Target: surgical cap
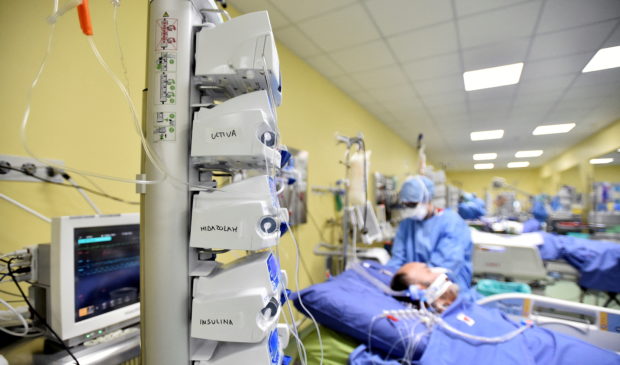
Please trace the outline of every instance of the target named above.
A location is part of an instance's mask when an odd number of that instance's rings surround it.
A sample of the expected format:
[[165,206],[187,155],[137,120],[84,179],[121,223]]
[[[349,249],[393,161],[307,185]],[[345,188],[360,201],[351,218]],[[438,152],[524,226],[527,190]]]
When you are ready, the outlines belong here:
[[400,202],[428,202],[431,200],[434,190],[434,185],[431,180],[424,176],[418,175],[419,176],[412,177],[408,179],[404,182],[399,194],[399,198]]

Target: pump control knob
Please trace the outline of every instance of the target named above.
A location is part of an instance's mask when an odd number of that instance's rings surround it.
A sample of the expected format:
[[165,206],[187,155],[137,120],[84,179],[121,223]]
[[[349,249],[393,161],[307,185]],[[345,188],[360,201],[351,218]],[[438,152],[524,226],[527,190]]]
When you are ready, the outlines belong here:
[[274,147],[276,143],[276,136],[274,132],[268,131],[262,134],[260,138],[261,143],[265,144],[268,147]]
[[274,232],[279,228],[275,219],[271,217],[264,217],[261,221],[260,223],[260,227],[262,231],[269,234]]

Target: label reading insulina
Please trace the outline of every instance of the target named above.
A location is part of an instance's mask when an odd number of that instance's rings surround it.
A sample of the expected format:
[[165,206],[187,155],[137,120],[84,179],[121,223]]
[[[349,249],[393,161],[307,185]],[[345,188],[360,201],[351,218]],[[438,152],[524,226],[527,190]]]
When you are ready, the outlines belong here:
[[209,318],[205,319],[201,319],[199,320],[199,324],[203,326],[234,326],[234,323],[232,318]]

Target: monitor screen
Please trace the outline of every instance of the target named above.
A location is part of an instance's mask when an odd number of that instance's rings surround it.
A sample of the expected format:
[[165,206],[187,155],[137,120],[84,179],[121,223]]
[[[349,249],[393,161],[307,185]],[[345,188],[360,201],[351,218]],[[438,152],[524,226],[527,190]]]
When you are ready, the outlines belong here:
[[140,235],[139,224],[118,225],[74,228],[74,266],[75,288],[74,310],[76,323],[139,302],[140,275]]

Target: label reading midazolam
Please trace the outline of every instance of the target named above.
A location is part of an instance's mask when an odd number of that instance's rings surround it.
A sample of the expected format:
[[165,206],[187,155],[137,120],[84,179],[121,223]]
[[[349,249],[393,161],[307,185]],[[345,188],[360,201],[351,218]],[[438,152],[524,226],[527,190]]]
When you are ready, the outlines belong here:
[[200,231],[207,232],[211,232],[215,231],[220,232],[228,232],[237,233],[238,231],[238,226],[234,226],[216,225],[210,225],[206,226],[202,226],[200,227]]

